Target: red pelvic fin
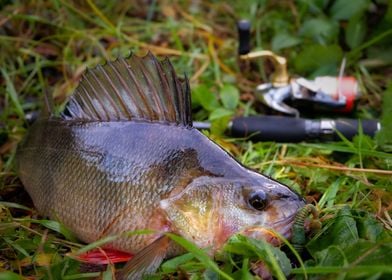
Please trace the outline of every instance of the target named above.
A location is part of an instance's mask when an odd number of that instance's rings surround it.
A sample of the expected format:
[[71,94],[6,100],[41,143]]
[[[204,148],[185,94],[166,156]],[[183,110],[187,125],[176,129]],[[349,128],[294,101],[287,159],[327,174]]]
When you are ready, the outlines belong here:
[[81,262],[100,265],[101,264],[111,264],[115,263],[126,262],[132,259],[133,255],[129,253],[113,249],[101,249],[97,248],[81,254],[70,256],[73,258]]

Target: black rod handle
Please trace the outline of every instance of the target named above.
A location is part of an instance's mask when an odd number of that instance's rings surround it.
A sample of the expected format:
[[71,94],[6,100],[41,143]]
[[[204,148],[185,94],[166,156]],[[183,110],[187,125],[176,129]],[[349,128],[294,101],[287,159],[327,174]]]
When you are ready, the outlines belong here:
[[237,137],[248,137],[254,141],[299,142],[309,140],[340,140],[339,134],[335,131],[339,131],[345,138],[351,139],[359,133],[359,125],[361,125],[364,134],[372,136],[379,130],[379,122],[375,120],[357,120],[351,119],[325,120],[316,120],[278,116],[253,116],[249,117],[241,117],[235,118],[232,122],[230,130],[231,135]]
[[[374,136],[376,132],[380,129],[380,123],[376,120],[366,120],[346,119],[339,119],[335,120],[335,126],[336,130],[340,132],[342,135],[351,140],[352,138],[358,134],[360,129],[362,129],[363,134],[371,136]],[[339,135],[338,135],[335,130],[334,137],[335,141],[340,139]]]
[[239,55],[243,55],[246,54],[250,52],[250,31],[251,25],[249,20],[239,20],[237,24],[239,41],[238,52]]

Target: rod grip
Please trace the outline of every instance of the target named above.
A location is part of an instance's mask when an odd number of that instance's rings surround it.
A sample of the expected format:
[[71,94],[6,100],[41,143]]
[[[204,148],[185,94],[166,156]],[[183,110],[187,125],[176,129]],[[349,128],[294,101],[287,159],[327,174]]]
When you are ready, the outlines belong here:
[[268,141],[291,142],[299,142],[307,139],[307,133],[305,123],[302,119],[288,117],[274,116],[251,116],[249,117],[240,117],[233,119],[231,127],[231,134],[236,137],[248,137],[254,141]]
[[376,120],[362,120],[348,119],[326,120],[316,120],[279,116],[252,116],[248,117],[238,117],[233,120],[231,126],[231,134],[235,137],[248,137],[254,141],[298,142],[308,140],[341,140],[337,131],[350,140],[359,133],[359,128],[361,125],[364,135],[374,136],[379,129],[379,122]]
[[250,52],[250,31],[251,25],[249,20],[241,20],[237,22],[238,35],[239,39],[238,54],[242,55],[246,54]]
[[[375,134],[379,129],[379,122],[376,120],[366,120],[346,119],[339,119],[335,120],[335,129],[338,131],[347,138],[351,140],[353,137],[359,133],[360,126],[361,126],[363,133],[363,134],[368,135],[373,137]],[[334,136],[334,140],[340,140],[339,136],[335,131]]]

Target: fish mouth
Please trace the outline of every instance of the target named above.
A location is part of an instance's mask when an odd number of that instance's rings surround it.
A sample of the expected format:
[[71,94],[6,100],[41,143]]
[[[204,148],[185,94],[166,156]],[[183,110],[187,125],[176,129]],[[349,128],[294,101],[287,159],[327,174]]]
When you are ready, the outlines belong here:
[[286,218],[270,225],[270,227],[280,234],[282,236],[287,239],[291,238],[291,230],[294,223],[297,215],[297,211],[295,212]]
[[257,239],[263,239],[275,246],[281,245],[284,239],[290,240],[292,233],[292,228],[294,224],[299,210],[303,205],[298,202],[297,209],[290,214],[286,216],[278,221],[263,226],[261,225],[252,226],[245,229],[242,233],[250,237]]
[[280,220],[270,224],[270,226],[280,233],[284,238],[289,239],[291,236],[291,230],[294,223],[300,210],[305,206],[305,201],[301,200],[296,202],[292,205],[294,209],[295,210],[289,211],[292,212],[288,214],[283,216],[283,219],[280,219]]

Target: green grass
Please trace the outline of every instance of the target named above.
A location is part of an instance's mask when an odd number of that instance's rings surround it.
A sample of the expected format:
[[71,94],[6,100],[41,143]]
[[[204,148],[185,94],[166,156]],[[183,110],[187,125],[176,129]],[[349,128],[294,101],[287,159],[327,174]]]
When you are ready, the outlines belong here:
[[[57,222],[46,220],[37,215],[14,170],[14,153],[27,128],[25,117],[43,108],[43,92],[52,93],[59,112],[77,84],[83,70],[131,51],[141,55],[149,50],[159,56],[169,55],[178,73],[186,72],[191,82],[195,120],[211,120],[214,126],[208,135],[245,164],[289,185],[317,207],[322,225],[320,229],[309,234],[299,261],[288,245],[278,248],[240,236],[234,236],[214,261],[201,250],[179,237],[171,237],[190,252],[162,264],[155,278],[171,275],[175,278],[185,276],[191,279],[253,279],[251,272],[254,263],[262,259],[278,280],[287,277],[315,279],[386,279],[391,276],[392,248],[391,230],[392,144],[392,84],[387,85],[392,75],[392,5],[387,1],[380,0],[334,1],[232,1],[225,3],[201,1],[176,1],[164,6],[158,0],[147,6],[144,1],[125,2],[89,1],[82,2],[65,0],[39,1],[6,1],[0,1],[0,65],[1,69],[0,108],[0,279],[92,279],[100,275],[103,279],[112,279],[114,267],[103,268],[102,274],[82,265],[68,255],[87,248],[76,241],[70,232]],[[252,71],[240,71],[236,55],[236,21],[239,17],[252,20],[254,49],[271,49],[288,58],[290,73],[311,78],[317,75],[337,75],[342,57],[347,59],[346,74],[354,75],[360,83],[362,93],[356,112],[350,117],[381,118],[384,130],[374,139],[361,134],[352,141],[344,140],[331,143],[304,143],[298,144],[252,143],[245,140],[228,138],[223,132],[226,123],[232,116],[265,113],[264,108],[256,102],[252,90],[272,73],[272,68],[259,62]]]

